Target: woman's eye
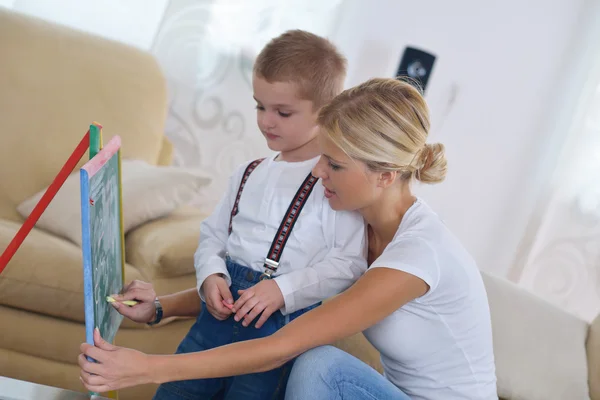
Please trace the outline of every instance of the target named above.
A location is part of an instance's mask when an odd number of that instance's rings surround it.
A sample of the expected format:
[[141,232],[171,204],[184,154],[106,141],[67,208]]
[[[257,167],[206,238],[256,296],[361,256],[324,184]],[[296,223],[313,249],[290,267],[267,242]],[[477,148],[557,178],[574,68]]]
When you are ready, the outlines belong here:
[[334,171],[336,171],[342,168],[338,165],[334,164],[330,162],[329,163],[330,168]]

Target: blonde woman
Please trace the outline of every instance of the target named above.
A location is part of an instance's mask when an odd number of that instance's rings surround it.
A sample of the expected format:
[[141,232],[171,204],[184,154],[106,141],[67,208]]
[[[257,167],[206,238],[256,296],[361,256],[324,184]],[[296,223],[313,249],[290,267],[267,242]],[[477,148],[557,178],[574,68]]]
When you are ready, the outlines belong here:
[[[333,210],[359,210],[368,225],[368,271],[350,288],[335,298],[298,318],[270,337],[238,343],[198,353],[175,355],[149,355],[107,344],[96,334],[96,347],[82,344],[82,353],[100,361],[95,365],[80,355],[81,376],[88,389],[98,392],[146,383],[230,376],[274,369],[297,357],[287,387],[286,399],[423,399],[497,399],[490,316],[486,292],[475,262],[441,220],[424,202],[411,193],[411,182],[415,179],[425,183],[436,183],[445,179],[446,163],[442,144],[426,144],[429,127],[428,109],[420,92],[408,83],[392,79],[373,79],[344,92],[323,108],[319,115],[321,158],[313,172],[322,182]],[[327,344],[361,331],[381,354],[385,376],[348,354]],[[150,286],[146,294],[138,294],[137,300],[152,303],[154,294]]]

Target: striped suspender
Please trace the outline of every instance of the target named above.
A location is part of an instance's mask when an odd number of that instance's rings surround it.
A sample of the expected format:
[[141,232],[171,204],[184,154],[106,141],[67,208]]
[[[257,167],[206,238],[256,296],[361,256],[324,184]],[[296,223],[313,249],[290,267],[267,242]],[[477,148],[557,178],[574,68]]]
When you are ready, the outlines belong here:
[[242,192],[247,181],[250,175],[256,168],[264,159],[259,159],[254,161],[248,165],[245,171],[240,184],[236,197],[230,216],[229,226],[228,231],[231,235],[233,218],[238,212],[238,207]]
[[[265,270],[260,279],[270,279],[277,270],[279,265],[279,261],[290,234],[300,214],[318,179],[309,173],[293,198],[283,218],[270,248],[264,264]],[[260,159],[251,163],[246,169],[239,187],[234,205],[231,213],[229,227],[229,233],[231,233],[233,216],[237,215],[239,203],[244,186],[250,175],[264,159]]]
[[276,235],[272,243],[264,264],[265,270],[260,279],[269,279],[277,270],[280,258],[290,234],[304,206],[318,179],[309,173],[295,195],[290,204],[279,227]]

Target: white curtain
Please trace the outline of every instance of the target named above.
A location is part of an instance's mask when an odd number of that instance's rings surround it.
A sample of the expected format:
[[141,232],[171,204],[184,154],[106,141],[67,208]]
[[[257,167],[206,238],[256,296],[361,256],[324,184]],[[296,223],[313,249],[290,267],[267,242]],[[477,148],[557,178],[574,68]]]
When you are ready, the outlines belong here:
[[519,280],[520,284],[585,320],[591,321],[600,311],[600,85],[588,104],[581,126],[571,144],[566,147],[561,161],[557,164],[558,170],[553,184],[554,188],[543,213]]
[[[509,277],[527,289],[587,321],[593,320],[600,311],[600,48],[597,41],[600,36],[600,2],[590,0],[585,14],[580,21],[578,36],[571,49],[570,57],[566,58],[563,70],[567,84],[560,88],[555,112],[556,116],[552,122],[555,133],[548,132],[547,142],[554,145],[544,147],[550,149],[545,165],[546,176],[549,176],[523,238]],[[531,171],[522,171],[525,175]]]

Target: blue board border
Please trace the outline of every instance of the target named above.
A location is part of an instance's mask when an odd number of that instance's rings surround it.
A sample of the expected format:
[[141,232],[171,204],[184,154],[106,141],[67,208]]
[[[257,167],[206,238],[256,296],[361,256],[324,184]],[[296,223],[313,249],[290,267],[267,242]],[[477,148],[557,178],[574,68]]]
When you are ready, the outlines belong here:
[[89,201],[90,197],[89,186],[89,177],[87,171],[83,169],[80,170],[81,200],[81,213],[82,235],[83,266],[84,288],[85,332],[86,330],[86,342],[93,345],[94,343],[93,334],[94,328],[94,307],[93,284],[92,262],[91,251],[91,234]]

